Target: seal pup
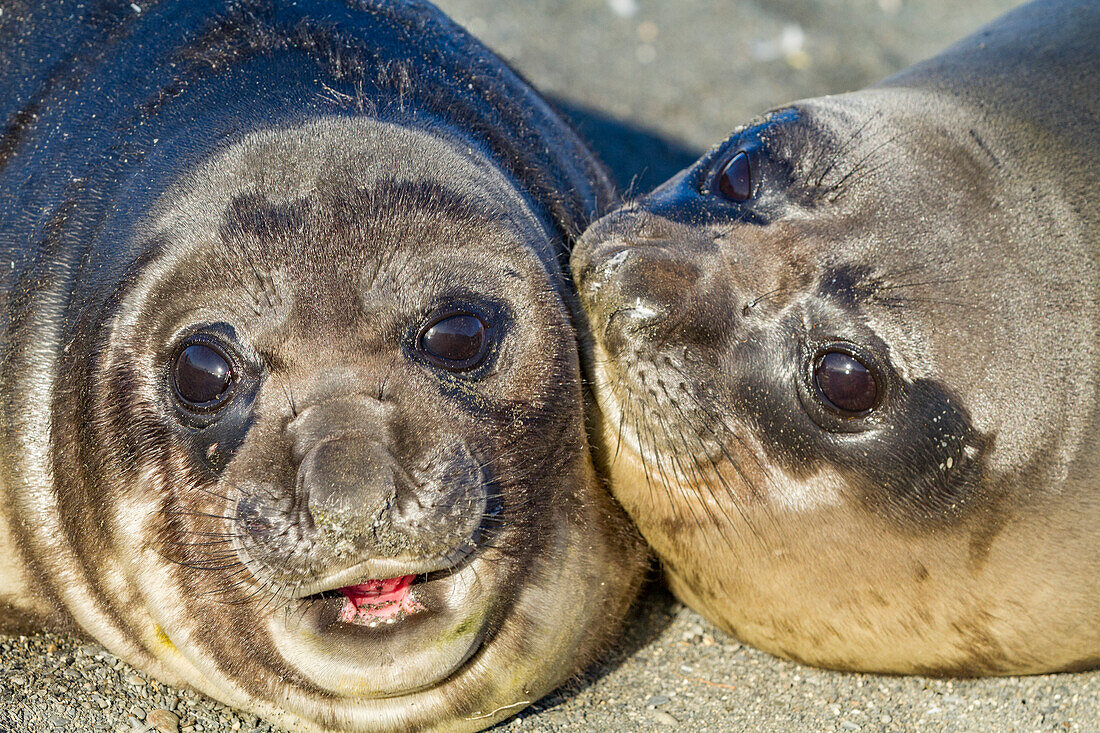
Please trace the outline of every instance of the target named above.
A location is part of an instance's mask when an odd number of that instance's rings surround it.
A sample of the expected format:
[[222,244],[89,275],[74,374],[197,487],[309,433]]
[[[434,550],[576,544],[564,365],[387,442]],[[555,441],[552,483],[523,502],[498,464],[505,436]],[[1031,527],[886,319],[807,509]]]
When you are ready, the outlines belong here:
[[1018,8],[940,55],[860,92],[793,103],[743,127],[661,187],[592,225],[571,258],[591,334],[587,355],[600,407],[593,432],[615,493],[660,557],[673,592],[720,627],[753,645],[790,659],[837,669],[944,675],[997,675],[1091,668],[1100,658],[1100,424],[1097,284],[1100,237],[1100,46],[1100,5],[1084,2],[1037,2]]
[[8,3],[2,19],[3,136],[0,140],[0,250],[3,302],[0,341],[0,602],[6,626],[72,626],[160,680],[193,688],[293,730],[478,730],[514,713],[579,671],[620,624],[644,572],[645,547],[595,477],[586,441],[579,361],[571,319],[565,246],[612,194],[602,170],[569,128],[504,64],[426,2]]

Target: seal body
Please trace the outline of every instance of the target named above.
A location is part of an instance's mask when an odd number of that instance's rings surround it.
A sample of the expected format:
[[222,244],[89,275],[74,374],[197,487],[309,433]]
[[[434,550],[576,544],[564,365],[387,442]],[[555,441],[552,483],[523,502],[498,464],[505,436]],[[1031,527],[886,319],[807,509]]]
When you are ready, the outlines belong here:
[[861,92],[794,103],[746,126],[661,187],[602,219],[586,232],[573,255],[574,274],[590,321],[590,364],[601,411],[594,430],[615,493],[660,557],[674,592],[718,625],[759,648],[793,659],[837,669],[953,675],[1015,674],[1094,667],[1100,656],[1100,510],[1097,308],[1100,213],[1094,193],[1100,180],[1100,9],[1091,2],[1037,2],[1019,8],[941,55]]
[[643,572],[645,548],[594,476],[585,436],[579,365],[563,266],[568,239],[612,196],[604,174],[569,128],[501,62],[426,2],[31,3],[7,5],[1,19],[4,134],[0,141],[0,250],[3,302],[0,338],[0,606],[4,627],[74,626],[159,679],[193,688],[294,730],[477,730],[512,714],[579,671],[622,620]]

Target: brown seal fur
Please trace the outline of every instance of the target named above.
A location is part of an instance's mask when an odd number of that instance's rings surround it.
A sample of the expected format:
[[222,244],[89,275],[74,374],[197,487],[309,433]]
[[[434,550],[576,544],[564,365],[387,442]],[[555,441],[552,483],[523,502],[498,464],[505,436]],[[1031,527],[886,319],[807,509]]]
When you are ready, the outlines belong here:
[[1016,674],[1093,667],[1100,658],[1100,355],[1097,338],[1100,228],[1100,6],[1090,2],[1036,2],[1017,9],[940,55],[862,92],[793,103],[743,128],[663,186],[598,222],[581,239],[572,262],[591,330],[590,362],[602,415],[595,431],[614,491],[661,558],[674,592],[717,624],[755,646],[792,659],[838,669],[955,675]]
[[[15,625],[73,626],[148,673],[298,730],[475,730],[509,716],[581,670],[621,623],[644,569],[644,547],[594,475],[586,441],[579,364],[564,265],[568,241],[612,195],[603,172],[570,129],[506,66],[426,2],[7,3],[0,23],[4,130],[0,143],[0,294],[0,606],[7,629]],[[344,589],[413,582],[386,606],[370,595],[347,616]]]

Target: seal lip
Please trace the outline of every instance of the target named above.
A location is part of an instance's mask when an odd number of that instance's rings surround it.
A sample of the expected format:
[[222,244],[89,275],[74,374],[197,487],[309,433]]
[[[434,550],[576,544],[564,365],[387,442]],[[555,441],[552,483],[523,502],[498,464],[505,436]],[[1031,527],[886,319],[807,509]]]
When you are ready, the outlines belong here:
[[366,559],[345,568],[327,574],[321,578],[296,588],[292,598],[298,600],[307,600],[309,597],[372,580],[386,579],[409,575],[424,576],[440,572],[453,572],[459,566],[465,563],[475,555],[476,548],[467,543],[447,553],[437,556],[414,560]]
[[[343,617],[348,600],[340,593],[289,601],[284,610],[270,609],[266,615],[281,654],[294,662],[297,670],[319,688],[345,696],[352,690],[355,696],[375,699],[400,697],[438,686],[466,664],[493,635],[492,620],[500,611],[501,593],[486,588],[481,580],[485,575],[496,576],[493,564],[486,566],[476,558],[462,567],[414,579],[405,598],[413,608],[401,608],[391,616],[350,620]],[[493,577],[491,587],[506,582],[503,577]]]

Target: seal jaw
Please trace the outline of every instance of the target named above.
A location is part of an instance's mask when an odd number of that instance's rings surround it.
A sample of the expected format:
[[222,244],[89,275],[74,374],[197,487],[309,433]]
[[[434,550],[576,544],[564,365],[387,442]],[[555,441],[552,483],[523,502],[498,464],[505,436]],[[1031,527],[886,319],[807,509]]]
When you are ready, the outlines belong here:
[[[486,637],[492,593],[486,594],[497,582],[485,583],[486,573],[493,572],[477,560],[463,568],[414,581],[415,575],[340,588],[341,598],[309,597],[293,603],[269,616],[267,626],[284,658],[294,659],[296,668],[314,684],[333,693],[358,697],[382,698],[410,694],[442,682],[476,652]],[[475,573],[484,579],[480,585],[471,579]]]

